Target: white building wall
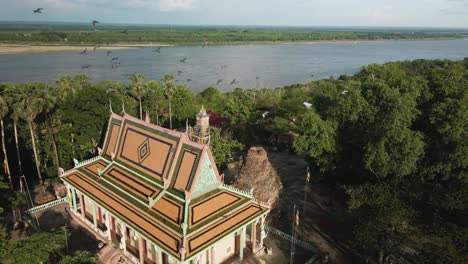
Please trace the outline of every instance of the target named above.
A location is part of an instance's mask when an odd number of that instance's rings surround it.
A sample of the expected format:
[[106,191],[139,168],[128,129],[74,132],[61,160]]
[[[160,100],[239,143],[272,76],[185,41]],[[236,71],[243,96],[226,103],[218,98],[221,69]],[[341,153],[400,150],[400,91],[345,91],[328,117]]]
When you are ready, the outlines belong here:
[[226,260],[231,257],[235,254],[235,236],[236,235],[232,234],[216,243],[215,246],[215,263],[220,263]]

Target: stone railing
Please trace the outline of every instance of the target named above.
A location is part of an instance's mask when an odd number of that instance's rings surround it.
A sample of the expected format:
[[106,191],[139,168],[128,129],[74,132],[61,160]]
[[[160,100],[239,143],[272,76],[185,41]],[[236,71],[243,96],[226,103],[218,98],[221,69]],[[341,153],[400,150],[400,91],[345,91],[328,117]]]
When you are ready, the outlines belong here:
[[253,198],[253,201],[258,204],[265,207],[270,208],[271,208],[271,205],[268,203],[260,200],[256,198]]
[[97,157],[94,157],[90,159],[81,161],[81,162],[75,159],[74,158],[74,163],[75,167],[74,165],[75,169],[77,167],[86,165],[96,161],[100,159],[100,156],[95,156]]
[[247,197],[253,198],[252,193],[248,191],[242,190],[226,184],[223,184],[222,187],[226,189],[234,192],[244,196],[249,196]]
[[49,208],[66,202],[68,201],[68,199],[67,197],[63,197],[65,198],[58,199],[42,205],[34,207],[25,211],[26,213],[33,214],[38,212]]
[[[293,241],[293,237],[290,235],[277,229],[267,225],[265,225],[265,230],[266,230],[281,237],[290,241]],[[307,250],[309,250],[315,253],[319,252],[317,248],[307,242],[302,241],[297,239],[298,238],[294,238],[295,243],[299,246]]]

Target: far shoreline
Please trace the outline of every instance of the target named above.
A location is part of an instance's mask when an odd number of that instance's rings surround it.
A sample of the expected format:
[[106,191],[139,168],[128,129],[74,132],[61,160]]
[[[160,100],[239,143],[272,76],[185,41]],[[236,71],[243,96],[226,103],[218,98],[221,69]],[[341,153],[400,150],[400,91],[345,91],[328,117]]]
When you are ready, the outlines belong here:
[[28,54],[39,53],[62,52],[68,52],[73,51],[80,52],[86,49],[87,52],[100,51],[114,50],[131,49],[136,49],[146,47],[165,47],[172,46],[174,45],[162,44],[154,44],[150,43],[142,44],[134,44],[130,43],[126,44],[116,44],[103,46],[99,45],[69,45],[47,44],[14,44],[0,43],[0,55],[9,55]]
[[[89,44],[77,45],[49,44],[0,43],[0,55],[10,55],[25,54],[75,51],[80,52],[87,48],[87,52],[93,52],[95,47],[97,46],[96,51],[111,50],[117,50],[134,49],[150,47],[163,47],[186,46],[203,46],[195,43],[193,45],[185,43],[177,44],[155,43],[118,43],[106,45],[93,45]],[[224,42],[207,44],[207,46],[218,46],[241,45],[299,45],[328,44],[359,44],[384,42],[415,41],[453,40],[467,39],[465,38],[416,38],[414,39],[389,39],[367,40],[332,40],[296,41],[268,41],[236,42],[228,43]]]

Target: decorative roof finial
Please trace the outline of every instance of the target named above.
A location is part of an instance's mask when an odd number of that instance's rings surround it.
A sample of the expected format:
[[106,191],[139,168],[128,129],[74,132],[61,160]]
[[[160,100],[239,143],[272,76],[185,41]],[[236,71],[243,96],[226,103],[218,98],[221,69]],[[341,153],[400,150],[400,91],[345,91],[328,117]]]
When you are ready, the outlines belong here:
[[203,104],[202,105],[200,112],[201,114],[205,114],[206,112],[206,111]]

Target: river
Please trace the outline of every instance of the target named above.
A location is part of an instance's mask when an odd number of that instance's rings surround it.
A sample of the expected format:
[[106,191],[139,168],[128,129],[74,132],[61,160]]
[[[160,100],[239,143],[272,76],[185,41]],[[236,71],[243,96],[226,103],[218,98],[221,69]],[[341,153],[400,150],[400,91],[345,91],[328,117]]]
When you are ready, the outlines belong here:
[[[92,81],[108,80],[125,81],[128,74],[143,73],[148,79],[159,79],[163,74],[172,73],[176,75],[179,81],[195,91],[200,91],[210,86],[215,86],[224,91],[228,91],[237,87],[246,88],[272,88],[319,79],[327,78],[332,75],[336,77],[343,74],[354,74],[363,66],[373,63],[381,63],[400,60],[425,59],[453,59],[458,60],[468,57],[468,39],[459,39],[455,40],[442,40],[332,43],[265,45],[206,46],[187,46],[162,47],[159,54],[154,47],[135,49],[114,50],[108,56],[105,48],[98,48],[96,52],[89,51],[84,55],[77,52],[60,52],[10,55],[0,55],[0,82],[51,81],[61,75],[83,73],[88,74]],[[113,57],[119,58],[112,63]],[[217,86],[218,80],[222,80]]]

